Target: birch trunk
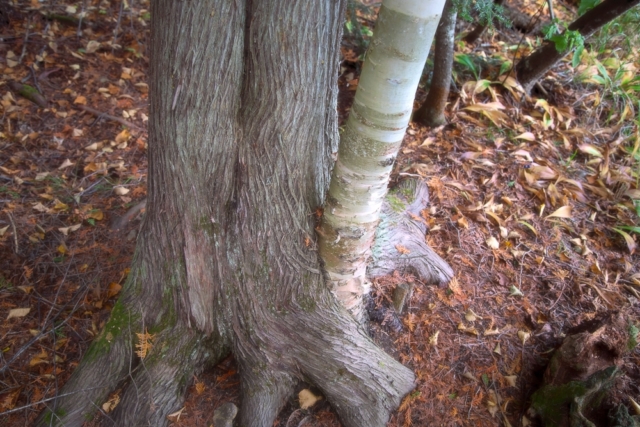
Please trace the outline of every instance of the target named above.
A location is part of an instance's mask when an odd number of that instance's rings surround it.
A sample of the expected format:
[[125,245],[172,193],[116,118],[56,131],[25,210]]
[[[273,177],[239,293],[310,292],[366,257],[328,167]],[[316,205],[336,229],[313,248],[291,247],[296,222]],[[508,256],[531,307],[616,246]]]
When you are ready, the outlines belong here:
[[366,271],[392,168],[411,116],[416,90],[444,5],[444,0],[386,0],[381,6],[374,34],[368,50],[352,108],[342,136],[320,227],[319,247],[330,288],[358,320],[363,318],[363,296],[368,290]]

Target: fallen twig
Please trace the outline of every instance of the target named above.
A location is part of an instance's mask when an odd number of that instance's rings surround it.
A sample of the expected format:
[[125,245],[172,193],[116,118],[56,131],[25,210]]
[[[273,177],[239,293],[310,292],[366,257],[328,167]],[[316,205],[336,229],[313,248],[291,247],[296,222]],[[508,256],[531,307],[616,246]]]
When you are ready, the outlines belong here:
[[126,120],[100,111],[83,105],[78,105],[79,108],[98,117],[98,119],[103,117],[113,121],[115,121],[125,126],[143,131],[146,131],[146,129]]
[[7,213],[9,219],[12,227],[14,240],[15,248],[15,253],[18,254],[19,250],[18,238],[17,233],[17,229],[13,220],[11,213]]
[[23,42],[23,47],[22,52],[19,58],[18,63],[21,64],[26,54],[26,51],[30,34],[31,22],[31,15],[29,15],[28,18],[26,27],[25,36]]

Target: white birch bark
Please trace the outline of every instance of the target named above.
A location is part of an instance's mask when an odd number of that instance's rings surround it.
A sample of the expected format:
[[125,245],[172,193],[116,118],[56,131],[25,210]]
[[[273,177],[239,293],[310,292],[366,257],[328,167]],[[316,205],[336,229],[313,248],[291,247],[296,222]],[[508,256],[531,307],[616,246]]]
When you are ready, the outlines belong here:
[[373,38],[369,47],[353,105],[342,137],[320,228],[320,252],[331,289],[346,308],[359,320],[362,316],[362,298],[369,288],[366,271],[381,207],[386,194],[391,171],[410,119],[417,86],[444,6],[445,0],[385,0],[381,7]]

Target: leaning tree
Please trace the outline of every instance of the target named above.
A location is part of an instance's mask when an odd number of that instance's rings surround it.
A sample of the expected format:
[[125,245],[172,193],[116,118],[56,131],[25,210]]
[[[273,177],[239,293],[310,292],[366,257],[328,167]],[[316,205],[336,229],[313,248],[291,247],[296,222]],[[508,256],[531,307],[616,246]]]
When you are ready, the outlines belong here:
[[[518,82],[522,85],[526,92],[530,92],[536,82],[559,61],[572,51],[569,49],[557,49],[556,44],[552,41],[546,41],[537,49],[532,53],[518,62],[515,69]],[[568,31],[577,31],[585,39],[593,34],[606,24],[639,4],[640,0],[605,0],[588,11],[571,23],[568,27]]]
[[[441,282],[452,276],[450,268],[424,245],[424,225],[417,214],[426,196],[422,183],[407,184],[389,209],[383,205],[389,174],[406,128],[418,79],[442,8],[443,1],[389,0],[382,6],[376,32],[387,36],[373,39],[351,117],[344,133],[333,177],[331,171],[338,147],[336,82],[344,0],[285,1],[157,0],[152,2],[148,195],[147,214],[139,236],[131,273],[110,318],[53,404],[38,418],[37,425],[80,426],[118,388],[121,403],[107,417],[119,426],[166,425],[168,415],[180,407],[193,374],[232,353],[239,364],[242,396],[239,419],[241,426],[270,426],[299,379],[318,385],[346,426],[383,426],[404,395],[414,387],[414,374],[376,346],[362,326],[362,295],[368,287],[363,272],[371,258],[370,272],[382,274],[402,265]],[[410,247],[411,257],[402,258],[393,245],[399,240]],[[314,213],[324,204],[326,217],[318,226]],[[385,103],[378,96],[392,96],[393,102]]]

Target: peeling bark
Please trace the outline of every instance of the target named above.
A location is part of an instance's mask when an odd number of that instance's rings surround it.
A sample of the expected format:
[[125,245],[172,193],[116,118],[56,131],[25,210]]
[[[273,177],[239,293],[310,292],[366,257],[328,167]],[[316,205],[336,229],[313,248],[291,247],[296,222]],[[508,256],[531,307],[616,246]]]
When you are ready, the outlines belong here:
[[[208,0],[192,1],[157,0],[151,3],[152,27],[150,86],[149,182],[147,211],[137,244],[132,270],[111,319],[53,405],[38,418],[37,426],[61,425],[80,427],[117,388],[121,388],[119,406],[105,418],[105,425],[130,426],[167,426],[167,415],[179,409],[192,376],[232,352],[239,364],[243,396],[238,415],[242,427],[269,427],[298,380],[310,381],[320,388],[347,427],[382,427],[414,384],[414,374],[373,344],[366,332],[335,298],[325,284],[315,242],[313,212],[323,201],[330,177],[331,157],[337,142],[336,85],[344,1],[306,1],[266,2]],[[144,359],[134,352],[138,334],[146,330],[154,339]]]
[[342,137],[319,232],[319,248],[330,287],[339,300],[359,321],[364,317],[363,296],[369,289],[366,271],[382,204],[387,191],[390,174],[412,112],[416,90],[445,1],[420,2],[412,0],[387,0],[381,6],[376,27],[367,54],[351,111]]
[[[562,52],[558,52],[553,42],[549,41],[545,41],[540,47],[528,56],[522,59],[515,67],[517,79],[528,94],[536,82],[559,61],[571,52],[570,50]],[[578,30],[585,39],[594,33],[604,25],[630,9],[640,4],[640,0],[605,0],[581,16],[569,25],[568,29],[574,31]]]
[[451,0],[447,0],[435,36],[436,41],[433,76],[427,97],[424,103],[414,114],[413,119],[417,122],[429,127],[436,127],[446,123],[444,112],[448,99],[451,82],[451,78],[455,41],[455,28],[457,13],[457,8]]

